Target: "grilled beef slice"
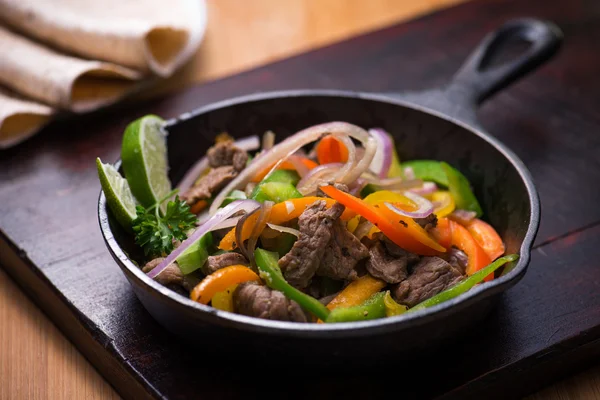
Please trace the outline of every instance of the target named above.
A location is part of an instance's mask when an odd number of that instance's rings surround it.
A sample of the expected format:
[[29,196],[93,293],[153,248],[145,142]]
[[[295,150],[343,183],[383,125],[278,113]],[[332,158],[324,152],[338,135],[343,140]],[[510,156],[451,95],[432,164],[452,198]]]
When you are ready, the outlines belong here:
[[234,310],[240,314],[264,319],[299,322],[307,322],[310,318],[296,302],[289,299],[281,292],[255,282],[244,282],[237,287],[233,294]]

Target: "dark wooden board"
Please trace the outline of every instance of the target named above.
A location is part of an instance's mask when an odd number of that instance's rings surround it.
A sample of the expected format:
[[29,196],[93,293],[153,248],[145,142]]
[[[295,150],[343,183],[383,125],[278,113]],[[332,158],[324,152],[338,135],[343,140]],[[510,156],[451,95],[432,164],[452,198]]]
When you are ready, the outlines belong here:
[[[551,19],[565,31],[563,51],[547,65],[486,103],[479,112],[483,125],[513,148],[530,168],[541,195],[542,221],[530,267],[523,281],[508,291],[486,322],[436,358],[446,360],[441,366],[424,356],[410,372],[399,359],[395,380],[383,379],[390,368],[341,374],[331,373],[326,380],[316,373],[302,379],[303,385],[290,384],[285,396],[315,397],[384,395],[389,389],[404,397],[495,398],[525,395],[597,359],[600,347],[600,210],[595,203],[600,197],[600,137],[600,79],[600,52],[594,50],[600,42],[600,3],[596,0],[493,0],[477,1],[222,80],[189,89],[165,98],[56,123],[26,143],[0,153],[0,263],[125,398],[228,398],[278,394],[271,385],[229,353],[222,358],[232,359],[231,368],[210,368],[211,362],[203,352],[194,352],[167,333],[143,309],[105,247],[96,220],[96,202],[100,189],[94,165],[96,155],[109,162],[118,158],[122,131],[128,122],[151,111],[168,118],[206,104],[232,96],[273,89],[322,88],[382,91],[425,89],[446,83],[475,45],[486,34],[511,17],[531,16]],[[293,360],[277,360],[276,369],[294,370]],[[416,385],[416,378],[425,375],[429,380],[428,385]]]

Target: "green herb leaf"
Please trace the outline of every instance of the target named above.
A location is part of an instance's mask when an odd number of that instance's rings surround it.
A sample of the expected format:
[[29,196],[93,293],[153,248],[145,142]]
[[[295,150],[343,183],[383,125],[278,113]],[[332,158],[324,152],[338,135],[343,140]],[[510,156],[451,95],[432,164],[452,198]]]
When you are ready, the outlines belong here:
[[[143,249],[146,256],[157,257],[168,255],[174,248],[174,240],[182,241],[187,239],[187,231],[194,227],[197,219],[186,202],[181,200],[177,195],[175,199],[168,202],[164,216],[162,216],[157,203],[147,209],[139,205],[135,208],[137,216],[133,223],[132,227],[135,234],[135,242]],[[163,203],[166,199],[159,201]]]

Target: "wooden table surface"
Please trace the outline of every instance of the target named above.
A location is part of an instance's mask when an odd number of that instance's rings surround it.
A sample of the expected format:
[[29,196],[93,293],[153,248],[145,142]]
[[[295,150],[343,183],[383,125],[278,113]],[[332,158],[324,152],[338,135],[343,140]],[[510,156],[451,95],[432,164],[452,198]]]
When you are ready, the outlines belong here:
[[[458,3],[465,0],[290,0],[284,2],[277,0],[208,0],[208,27],[204,42],[194,59],[176,76],[161,85],[150,94],[154,95],[196,82],[202,82],[234,73],[369,31],[391,25],[416,16]],[[45,316],[29,301],[0,268],[0,399],[41,399],[45,398],[100,399],[118,398],[117,394]],[[531,399],[600,399],[600,365],[552,386],[532,396]]]

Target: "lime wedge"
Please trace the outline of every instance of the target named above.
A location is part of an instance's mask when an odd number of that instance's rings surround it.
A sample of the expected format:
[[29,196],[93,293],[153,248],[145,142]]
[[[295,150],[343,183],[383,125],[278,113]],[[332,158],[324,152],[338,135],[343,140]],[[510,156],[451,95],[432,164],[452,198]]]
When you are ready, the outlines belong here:
[[166,138],[161,129],[164,120],[154,115],[147,115],[134,121],[127,126],[123,138],[121,156],[124,174],[135,198],[145,207],[150,207],[170,193],[171,189],[171,183],[168,177],[168,168]]
[[96,157],[96,162],[98,174],[102,189],[105,195],[107,203],[110,209],[119,223],[128,231],[132,231],[132,222],[136,217],[136,202],[128,184],[127,180],[123,178],[113,165],[102,163],[101,159]]

